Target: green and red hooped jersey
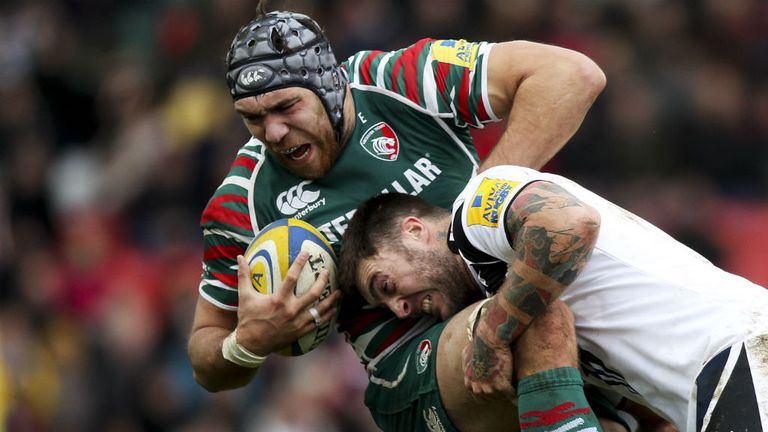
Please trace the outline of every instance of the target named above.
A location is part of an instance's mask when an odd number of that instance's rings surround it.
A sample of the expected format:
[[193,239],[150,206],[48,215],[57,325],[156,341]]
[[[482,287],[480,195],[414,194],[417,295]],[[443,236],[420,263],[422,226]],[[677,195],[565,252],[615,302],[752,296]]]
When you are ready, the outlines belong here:
[[[490,107],[487,91],[487,60],[492,44],[450,40],[424,39],[406,48],[391,52],[365,51],[357,53],[344,63],[356,109],[355,130],[331,170],[322,179],[306,180],[293,175],[280,165],[258,140],[252,139],[240,149],[229,173],[208,203],[201,220],[204,237],[203,271],[199,291],[202,297],[222,309],[237,310],[237,255],[242,254],[250,241],[260,229],[276,219],[294,217],[307,221],[324,233],[338,253],[342,234],[356,207],[366,199],[381,192],[402,192],[420,196],[447,209],[476,170],[479,162],[467,126],[482,127],[482,123],[497,120]],[[431,325],[432,319],[399,320],[386,309],[365,307],[349,297],[342,306],[339,327],[369,370],[375,370],[375,363],[393,349]]]

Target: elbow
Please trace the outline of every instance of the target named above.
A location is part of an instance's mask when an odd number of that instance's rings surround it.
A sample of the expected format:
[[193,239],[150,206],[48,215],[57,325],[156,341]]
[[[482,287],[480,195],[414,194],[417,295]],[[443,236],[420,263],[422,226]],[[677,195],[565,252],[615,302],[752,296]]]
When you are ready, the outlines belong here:
[[586,55],[577,51],[565,48],[555,48],[557,55],[557,61],[549,63],[550,67],[554,65],[553,71],[557,79],[568,83],[573,91],[585,99],[591,102],[602,92],[606,85],[607,78],[604,72],[596,62]]
[[218,375],[209,371],[197,370],[193,365],[193,370],[192,375],[197,384],[210,393],[215,393],[239,388],[243,387],[249,383],[253,377],[254,373],[236,374],[229,374],[221,373]]
[[192,374],[194,379],[202,388],[211,393],[214,393],[236,389],[247,386],[253,379],[258,369],[248,369],[233,365],[232,367],[226,365],[225,369],[217,368],[197,368],[193,365],[193,370]]
[[197,384],[207,391],[213,393],[218,392],[224,389],[217,385],[218,380],[213,380],[210,373],[206,373],[207,369],[199,361],[200,359],[193,357],[191,350],[189,356],[189,363],[191,367],[193,378]]
[[577,83],[584,93],[586,98],[593,102],[606,86],[607,79],[605,74],[601,68],[591,59],[585,55],[580,53],[574,52],[571,72]]
[[581,209],[582,210],[581,214],[577,221],[578,226],[576,230],[580,233],[585,249],[587,256],[590,255],[596,243],[600,231],[601,219],[599,212],[592,207],[586,206]]
[[588,263],[597,243],[601,222],[599,211],[586,205],[573,210],[565,220],[564,231],[570,233],[568,241],[562,245],[563,249],[557,251],[561,259],[557,265],[565,265],[556,271],[560,274],[559,281],[563,286],[567,286],[575,280]]
[[214,393],[241,387],[247,384],[253,376],[253,373],[238,373],[232,371],[238,370],[232,366],[224,364],[226,361],[217,357],[217,353],[221,350],[208,351],[194,350],[192,344],[190,344],[188,355],[189,364],[191,368],[193,378],[197,384],[210,393]]
[[193,369],[192,375],[197,384],[210,393],[214,393],[220,391],[218,388],[211,383],[205,380],[205,378],[195,371]]
[[192,374],[194,379],[202,388],[211,393],[215,393],[228,389],[216,384],[216,382],[206,379],[205,376],[197,372],[198,371],[193,370]]

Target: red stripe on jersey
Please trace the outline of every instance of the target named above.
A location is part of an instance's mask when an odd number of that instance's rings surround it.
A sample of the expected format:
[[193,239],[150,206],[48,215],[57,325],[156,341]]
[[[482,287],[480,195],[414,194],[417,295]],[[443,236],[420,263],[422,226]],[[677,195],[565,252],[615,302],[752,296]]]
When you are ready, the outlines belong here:
[[362,84],[369,85],[373,83],[373,79],[370,72],[370,66],[373,61],[376,57],[382,53],[382,51],[371,51],[365,58],[362,62],[360,68],[361,80]]
[[489,116],[485,108],[483,100],[483,95],[481,95],[478,99],[477,108],[476,106],[476,111],[478,118],[482,121],[489,120]]
[[240,247],[236,246],[212,246],[204,251],[203,256],[203,260],[206,261],[222,259],[230,259],[235,260],[238,255],[244,254],[244,249]]
[[405,67],[403,74],[405,88],[403,93],[407,98],[419,104],[418,73],[418,58],[425,45],[433,41],[433,39],[426,38],[418,41],[411,46],[405,49],[395,63],[393,67],[392,76],[392,90],[398,93],[397,84],[397,77],[401,68]]
[[465,68],[464,71],[459,90],[459,114],[462,119],[470,124],[472,122],[472,118],[469,111],[469,92],[470,80],[469,78],[470,72],[468,68]]
[[[408,49],[401,58],[405,66],[404,71],[405,89],[406,97],[414,102],[419,103],[419,96],[417,76],[418,72],[418,57],[421,51],[421,49],[416,50]],[[423,47],[423,43],[420,45]]]
[[416,325],[418,318],[410,318],[408,319],[404,319],[381,344],[381,345],[377,347],[374,356],[377,356],[383,352],[387,348],[401,338],[405,333]]
[[392,91],[397,93],[398,91],[398,86],[397,77],[401,67],[402,67],[401,57],[394,63],[393,68],[391,74],[391,89]]
[[447,63],[438,62],[436,70],[437,70],[436,83],[438,90],[441,95],[445,95],[446,91],[446,79],[451,69],[451,65]]
[[247,203],[247,197],[233,194],[225,194],[213,198],[203,212],[201,219],[201,224],[213,221],[245,229],[251,229],[250,217],[246,214],[224,207],[223,204],[230,202],[239,204],[243,204]]
[[230,287],[236,288],[238,285],[238,279],[236,274],[214,273],[210,273],[214,278]]
[[256,160],[250,157],[242,155],[236,158],[231,167],[244,167],[250,171],[254,171],[253,170],[257,162]]
[[406,97],[411,100],[417,103],[420,103],[419,98],[419,91],[417,77],[417,66],[414,62],[406,63],[405,74],[404,73],[406,92]]
[[374,309],[359,311],[348,318],[342,315],[338,317],[338,326],[340,331],[348,333],[353,337],[357,337],[368,327],[373,323],[382,320],[392,314],[388,309],[380,308],[378,309]]

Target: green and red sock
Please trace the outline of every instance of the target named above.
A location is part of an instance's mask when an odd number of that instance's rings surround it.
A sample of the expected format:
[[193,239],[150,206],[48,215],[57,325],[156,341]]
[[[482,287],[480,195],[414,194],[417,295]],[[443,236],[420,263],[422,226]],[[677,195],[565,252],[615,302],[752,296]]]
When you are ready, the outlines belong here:
[[521,432],[602,432],[597,418],[587,402],[583,389],[583,381],[578,370],[571,367],[565,367],[545,371],[526,377],[520,380],[517,387],[519,420]]

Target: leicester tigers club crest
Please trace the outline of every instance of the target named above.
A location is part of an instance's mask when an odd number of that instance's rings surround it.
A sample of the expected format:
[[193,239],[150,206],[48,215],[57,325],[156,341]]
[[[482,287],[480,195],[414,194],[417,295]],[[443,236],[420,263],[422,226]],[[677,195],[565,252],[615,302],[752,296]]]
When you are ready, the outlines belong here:
[[361,138],[360,143],[367,152],[378,159],[385,161],[394,161],[398,158],[399,152],[399,141],[393,129],[386,122],[379,122],[368,129]]

